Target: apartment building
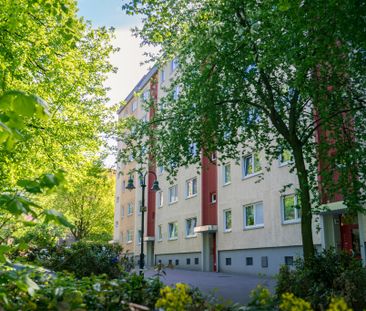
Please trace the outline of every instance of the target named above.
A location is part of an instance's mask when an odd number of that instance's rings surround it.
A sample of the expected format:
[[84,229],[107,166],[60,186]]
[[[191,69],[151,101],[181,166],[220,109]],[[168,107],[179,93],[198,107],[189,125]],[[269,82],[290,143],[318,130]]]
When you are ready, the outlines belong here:
[[[147,191],[147,217],[144,240],[148,265],[161,263],[183,269],[240,273],[264,273],[268,275],[276,274],[282,264],[293,265],[294,259],[302,255],[301,226],[301,212],[296,207],[298,199],[295,193],[297,178],[289,169],[291,158],[285,151],[278,160],[266,164],[264,154],[243,154],[240,163],[234,161],[220,162],[214,153],[210,158],[202,157],[202,167],[199,175],[195,166],[180,168],[174,183],[169,183],[164,167],[158,165],[150,167],[156,174],[161,190],[157,193]],[[353,219],[344,217],[344,207],[341,197],[336,197],[333,202],[326,201],[329,210],[313,218],[313,238],[315,246],[319,249],[333,247],[338,250],[348,250],[365,261],[366,216],[361,214]],[[131,202],[138,207],[142,189],[138,187],[130,193],[124,190],[129,171],[136,165],[131,158],[131,162],[119,168],[122,177],[117,179],[115,220],[116,224],[114,239],[133,255],[138,257],[140,237],[137,235],[141,227],[141,219],[137,212],[129,220],[122,210]],[[165,96],[165,91],[174,76],[178,63],[174,60],[159,70],[153,68],[140,82],[126,99],[126,105],[119,110],[119,118],[135,113],[138,118],[150,117],[154,110],[143,112],[139,106],[133,111],[133,102],[138,100],[134,94],[138,91],[141,95],[148,89],[154,89],[154,100],[158,103],[161,98]],[[151,188],[155,176],[150,176],[147,190]],[[294,185],[284,191],[284,186],[290,184]],[[130,238],[129,230],[138,238]],[[192,152],[200,152],[193,145]],[[269,172],[263,168],[270,165]],[[175,93],[179,97],[179,88]],[[123,143],[118,147],[123,150]]]

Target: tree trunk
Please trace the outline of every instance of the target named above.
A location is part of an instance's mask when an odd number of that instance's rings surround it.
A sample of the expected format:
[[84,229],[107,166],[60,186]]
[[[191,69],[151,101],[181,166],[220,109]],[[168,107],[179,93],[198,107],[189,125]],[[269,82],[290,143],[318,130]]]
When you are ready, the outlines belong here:
[[301,202],[301,228],[302,238],[304,257],[305,263],[315,255],[315,251],[313,242],[312,231],[312,214],[310,194],[310,189],[308,179],[308,175],[305,164],[302,147],[301,143],[297,140],[292,146],[299,185]]

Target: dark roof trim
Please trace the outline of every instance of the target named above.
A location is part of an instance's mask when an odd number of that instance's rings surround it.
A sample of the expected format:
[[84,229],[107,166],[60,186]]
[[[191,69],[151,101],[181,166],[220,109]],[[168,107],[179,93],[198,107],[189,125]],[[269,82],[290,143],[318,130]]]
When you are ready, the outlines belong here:
[[[158,70],[158,68],[159,67],[155,66],[146,74],[145,74],[133,89],[128,95],[125,99],[126,104],[127,103],[133,98],[135,93],[139,92],[149,81],[152,77]],[[126,106],[122,106],[118,109],[117,113],[120,114]]]

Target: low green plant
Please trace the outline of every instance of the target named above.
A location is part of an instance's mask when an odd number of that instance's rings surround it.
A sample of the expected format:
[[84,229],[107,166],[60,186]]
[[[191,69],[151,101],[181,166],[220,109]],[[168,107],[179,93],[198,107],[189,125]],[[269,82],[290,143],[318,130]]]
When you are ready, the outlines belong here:
[[306,265],[302,259],[298,259],[295,263],[295,269],[290,270],[287,266],[283,266],[280,270],[276,290],[277,301],[279,301],[284,293],[290,293],[309,302],[314,309],[324,310],[330,305],[332,297],[343,297],[347,304],[356,310],[364,310],[366,307],[366,270],[362,265],[361,261],[345,253],[337,253],[333,250],[327,250],[313,257]]

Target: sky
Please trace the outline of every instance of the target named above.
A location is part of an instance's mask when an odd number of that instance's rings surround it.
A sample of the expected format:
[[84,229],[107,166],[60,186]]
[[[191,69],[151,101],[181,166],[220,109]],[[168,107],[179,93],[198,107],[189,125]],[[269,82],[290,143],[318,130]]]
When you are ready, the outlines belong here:
[[[118,103],[125,99],[130,92],[149,69],[149,65],[139,65],[147,59],[142,53],[153,51],[145,47],[140,47],[140,41],[132,35],[130,29],[141,24],[139,16],[129,16],[122,11],[123,0],[78,0],[78,4],[79,10],[78,14],[91,22],[94,27],[106,26],[107,27],[114,27],[116,37],[112,43],[115,47],[119,47],[120,51],[112,55],[110,59],[112,65],[118,68],[117,74],[110,74],[106,82],[106,86],[112,89],[107,93],[110,100],[110,104]],[[115,166],[115,157],[112,155],[105,160],[105,165],[109,167]],[[114,145],[117,143],[113,141],[108,141],[109,144]]]
[[103,26],[110,27],[114,27],[116,37],[112,44],[121,50],[110,57],[111,63],[118,68],[118,74],[111,74],[105,84],[112,89],[108,94],[111,100],[111,104],[124,100],[141,78],[149,69],[148,65],[141,66],[140,63],[147,60],[143,53],[150,50],[145,47],[140,47],[140,43],[139,39],[132,36],[130,28],[140,25],[140,18],[136,16],[128,16],[122,9],[123,0],[78,0],[79,16],[83,16],[86,20],[90,20],[95,27]]

